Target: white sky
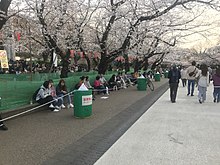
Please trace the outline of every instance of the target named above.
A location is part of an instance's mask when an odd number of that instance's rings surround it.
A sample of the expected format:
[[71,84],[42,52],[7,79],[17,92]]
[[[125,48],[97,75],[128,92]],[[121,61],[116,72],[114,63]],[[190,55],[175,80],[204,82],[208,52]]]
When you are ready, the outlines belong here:
[[183,39],[181,40],[186,43],[183,43],[179,44],[178,46],[184,48],[194,48],[199,51],[199,50],[203,50],[207,48],[209,48],[215,46],[220,39],[220,33],[219,35],[220,29],[220,13],[217,12],[212,10],[207,10],[200,19],[199,21],[208,22],[212,24],[208,27],[201,27],[197,28],[198,31],[204,29],[210,29],[205,31],[200,34],[194,34]]

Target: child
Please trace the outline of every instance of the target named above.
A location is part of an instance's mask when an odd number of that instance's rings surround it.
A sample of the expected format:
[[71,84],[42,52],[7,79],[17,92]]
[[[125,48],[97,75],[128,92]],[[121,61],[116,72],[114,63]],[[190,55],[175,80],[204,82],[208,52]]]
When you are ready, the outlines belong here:
[[215,74],[212,76],[214,88],[213,95],[214,99],[215,100],[213,101],[218,103],[220,100],[220,68],[217,68],[216,70],[216,74]]

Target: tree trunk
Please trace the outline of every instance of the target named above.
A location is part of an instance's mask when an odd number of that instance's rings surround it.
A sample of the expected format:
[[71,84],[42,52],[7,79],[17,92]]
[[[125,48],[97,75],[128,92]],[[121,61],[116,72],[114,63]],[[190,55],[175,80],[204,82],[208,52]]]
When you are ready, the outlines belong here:
[[144,58],[143,70],[146,71],[148,69],[149,65],[148,59],[149,58],[145,57]]
[[91,69],[91,63],[89,57],[86,55],[85,54],[85,58],[87,62],[87,71],[88,73]]
[[138,72],[139,68],[139,61],[137,57],[134,62],[134,72]]
[[81,52],[82,51],[85,58],[87,62],[87,71],[88,73],[91,69],[91,63],[89,58],[88,55],[87,55],[82,47],[80,47]]
[[152,70],[156,69],[157,63],[157,61],[156,61],[152,64],[151,69]]
[[125,73],[126,73],[130,71],[130,67],[128,55],[126,54],[124,55],[125,61]]
[[0,3],[0,30],[1,30],[3,26],[6,22],[7,20],[7,15],[8,9],[11,3],[11,0],[1,0]]
[[68,72],[69,68],[68,70],[69,62],[66,58],[63,58],[61,64],[62,62],[62,68],[60,78],[67,78],[68,76]]
[[105,74],[106,70],[107,72],[108,66],[108,62],[106,56],[106,55],[104,52],[102,55],[101,53],[101,57],[100,62],[98,66],[98,73],[101,74]]
[[67,49],[66,52],[60,52],[61,54],[60,55],[62,59],[61,64],[62,64],[62,68],[60,78],[67,78],[68,76],[69,67],[70,61],[69,62],[70,54],[70,49]]

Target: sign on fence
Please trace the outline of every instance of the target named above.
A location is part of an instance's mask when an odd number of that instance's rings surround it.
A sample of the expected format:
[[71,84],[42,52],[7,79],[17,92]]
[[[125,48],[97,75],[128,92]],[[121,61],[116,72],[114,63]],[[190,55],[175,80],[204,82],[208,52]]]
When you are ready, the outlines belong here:
[[7,53],[5,50],[0,50],[0,58],[1,64],[1,68],[9,68],[8,64]]

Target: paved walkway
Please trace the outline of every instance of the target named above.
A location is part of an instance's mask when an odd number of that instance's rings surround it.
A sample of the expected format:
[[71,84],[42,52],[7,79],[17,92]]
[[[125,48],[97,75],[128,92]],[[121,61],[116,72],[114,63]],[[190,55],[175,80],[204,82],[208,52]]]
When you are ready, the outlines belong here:
[[197,96],[197,90],[194,97],[186,96],[186,88],[180,87],[178,91],[177,103],[171,103],[169,100],[169,90],[163,94],[161,98],[146,112],[142,115],[140,119],[133,124],[114,144],[94,165],[219,165],[220,163],[220,103],[213,103],[212,92],[213,88],[211,84],[207,92],[207,100],[204,104],[199,104]]

